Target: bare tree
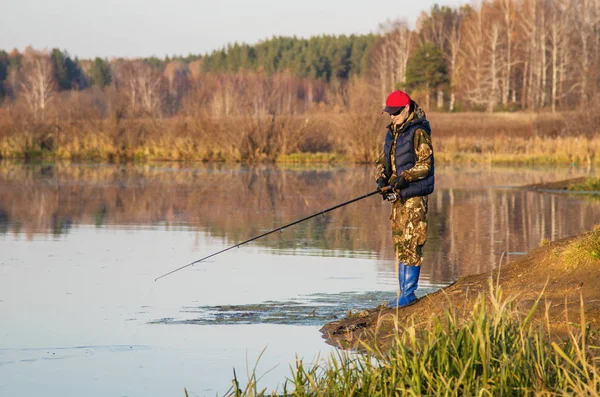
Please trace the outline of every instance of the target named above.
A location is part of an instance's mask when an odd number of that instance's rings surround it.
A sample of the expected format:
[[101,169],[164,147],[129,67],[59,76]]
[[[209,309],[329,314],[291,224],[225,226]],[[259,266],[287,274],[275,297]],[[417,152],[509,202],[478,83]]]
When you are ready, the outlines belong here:
[[498,102],[498,91],[499,86],[498,81],[498,77],[499,67],[498,63],[499,41],[499,23],[493,20],[490,33],[489,34],[490,52],[489,58],[490,58],[489,74],[490,86],[490,90],[488,95],[487,108],[488,112],[493,112]]
[[140,101],[142,105],[142,110],[147,114],[153,117],[158,115],[160,117],[162,110],[162,104],[164,100],[164,81],[160,71],[156,68],[146,64],[141,64],[138,70],[137,80],[140,97]]
[[[223,115],[230,115],[234,110],[233,103],[235,92],[235,84],[228,78],[221,78],[217,89],[212,97],[211,104],[211,109],[214,116]],[[257,96],[254,100],[255,113],[264,113],[265,105],[261,98]]]
[[569,19],[571,18],[570,13],[571,8],[569,4],[570,0],[553,0],[550,6],[550,39],[551,61],[551,108],[553,113],[556,112],[558,101],[566,96],[574,87],[566,88],[567,81],[566,80],[568,64],[569,41],[570,29]]
[[[491,111],[499,102],[504,105],[519,100],[523,109],[535,110],[548,106],[556,111],[558,106],[566,107],[586,103],[597,90],[600,83],[600,49],[596,47],[600,41],[596,32],[600,31],[600,0],[482,0],[472,8],[466,5],[461,30],[450,29],[447,42],[448,52],[448,64],[451,72],[452,92],[458,92],[466,102],[474,106],[484,106]],[[435,23],[428,21],[429,36],[437,40]],[[451,104],[452,109],[454,100],[452,95]]]
[[370,59],[375,76],[379,83],[382,98],[388,93],[395,88],[397,84],[403,84],[406,77],[406,68],[412,46],[413,32],[408,28],[408,24],[404,21],[389,21],[379,26],[383,36],[374,44],[374,50]]
[[534,110],[544,106],[545,98],[546,78],[547,62],[546,58],[547,48],[547,30],[545,14],[545,2],[540,2],[536,0],[523,0],[521,13],[520,24],[521,29],[524,39],[524,69],[525,67],[523,82],[523,105],[529,109]]
[[502,88],[502,105],[507,106],[509,101],[509,97],[512,89],[514,95],[514,89],[512,86],[512,69],[514,65],[513,54],[514,49],[513,46],[513,36],[515,33],[515,27],[516,15],[514,7],[513,0],[501,0],[500,8],[503,16],[505,41],[504,46],[504,64]]
[[431,9],[429,13],[422,12],[419,17],[416,24],[416,29],[418,33],[421,45],[422,44],[429,42],[433,43],[445,53],[448,53],[449,39],[455,24],[456,15],[460,13],[460,10],[455,10],[447,6],[440,6],[436,4]]
[[125,61],[118,65],[115,81],[118,91],[125,97],[131,115],[144,114],[153,117],[161,115],[165,94],[165,89],[164,78],[158,69],[140,60],[133,61]]
[[54,74],[51,60],[48,54],[41,53],[28,48],[25,52],[22,65],[20,83],[20,94],[24,97],[33,116],[36,121],[44,121],[48,105],[54,96],[56,83],[54,79]]
[[[460,31],[461,23],[461,16],[465,9],[453,9],[447,6],[440,6],[436,4],[428,12],[422,12],[417,21],[417,27],[418,37],[421,44],[432,43],[443,52],[445,63],[450,67],[450,76],[452,77],[458,66],[457,60],[461,37]],[[437,90],[437,108],[443,108],[445,96],[442,85]],[[455,95],[455,89],[456,85],[451,80],[450,93],[450,108],[454,109]]]
[[595,31],[598,27],[598,23],[595,16],[595,4],[592,3],[592,0],[580,0],[575,2],[575,6],[579,17],[576,25],[576,30],[579,41],[579,56],[581,72],[580,75],[580,95],[581,104],[584,105],[588,102],[590,89],[589,84],[591,71],[593,47],[595,43],[594,36],[599,34]]
[[383,97],[390,90],[389,83],[389,78],[390,50],[383,36],[374,43],[374,49],[371,53],[370,61],[374,79],[379,82],[380,95]]
[[189,63],[188,67],[190,74],[191,78],[196,81],[202,76],[203,67],[203,63],[202,60],[196,60]]
[[456,98],[456,88],[459,84],[460,68],[461,63],[459,62],[459,58],[462,40],[462,24],[463,12],[462,10],[454,14],[452,22],[452,26],[450,30],[448,39],[449,45],[448,63],[450,74],[450,97],[449,110],[453,111],[455,106]]
[[134,62],[126,61],[115,65],[115,72],[114,81],[117,92],[121,95],[127,109],[128,109],[130,116],[134,116],[138,113],[139,105],[138,92],[136,87],[135,68]]
[[486,53],[485,48],[486,42],[485,37],[484,14],[481,6],[479,9],[473,10],[468,13],[465,18],[462,46],[461,50],[462,60],[464,64],[462,83],[465,94],[465,99],[470,103],[474,105],[484,106],[487,102],[486,95],[486,89],[488,77],[486,73],[485,57]]

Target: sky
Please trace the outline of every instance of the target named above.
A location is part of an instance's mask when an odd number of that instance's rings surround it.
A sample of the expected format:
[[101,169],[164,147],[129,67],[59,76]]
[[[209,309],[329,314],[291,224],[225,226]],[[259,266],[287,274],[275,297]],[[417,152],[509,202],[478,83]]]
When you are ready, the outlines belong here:
[[416,1],[396,0],[392,1],[374,0],[247,0],[101,0],[0,0],[0,48],[9,51],[16,48],[22,51],[28,44],[37,49],[61,48],[80,58],[136,57],[197,54],[204,54],[233,42],[253,44],[273,36],[290,36],[307,37],[324,34],[362,34],[378,31],[379,24],[389,19],[404,19],[413,27],[419,14],[430,9],[434,3],[455,7],[468,2],[464,0],[424,0]]

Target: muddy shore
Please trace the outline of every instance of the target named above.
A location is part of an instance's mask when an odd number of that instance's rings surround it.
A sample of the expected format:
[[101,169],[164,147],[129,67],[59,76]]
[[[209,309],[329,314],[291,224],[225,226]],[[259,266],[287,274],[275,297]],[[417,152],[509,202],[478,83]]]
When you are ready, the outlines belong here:
[[[566,339],[574,324],[579,324],[582,307],[594,341],[600,342],[600,227],[585,234],[552,242],[542,241],[540,246],[514,261],[508,263],[504,261],[493,271],[464,277],[447,287],[421,298],[413,304],[404,308],[394,309],[383,306],[360,312],[350,313],[344,318],[324,325],[320,330],[328,343],[344,348],[356,347],[360,342],[384,346],[392,341],[396,332],[402,332],[403,325],[413,325],[417,331],[428,329],[434,317],[443,318],[445,311],[452,310],[467,320],[476,301],[484,295],[487,305],[491,304],[490,289],[500,287],[503,297],[511,300],[513,305],[522,313],[524,318],[539,299],[539,303],[534,313],[534,321],[544,321],[557,338]],[[571,186],[581,183],[585,177],[564,181],[526,186],[522,188],[541,190],[566,190]]]
[[522,189],[534,190],[547,191],[568,191],[569,188],[575,186],[584,182],[589,178],[585,177],[580,177],[576,178],[546,183],[534,184],[522,186]]

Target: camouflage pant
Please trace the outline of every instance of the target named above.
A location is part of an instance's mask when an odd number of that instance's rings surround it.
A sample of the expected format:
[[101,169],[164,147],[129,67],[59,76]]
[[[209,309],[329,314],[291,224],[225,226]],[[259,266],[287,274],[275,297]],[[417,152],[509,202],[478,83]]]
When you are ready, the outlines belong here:
[[422,262],[422,249],[427,239],[427,222],[428,200],[428,196],[420,196],[402,200],[398,200],[393,203],[391,219],[392,221],[392,234],[396,257],[398,262],[402,262],[410,266],[420,266]]

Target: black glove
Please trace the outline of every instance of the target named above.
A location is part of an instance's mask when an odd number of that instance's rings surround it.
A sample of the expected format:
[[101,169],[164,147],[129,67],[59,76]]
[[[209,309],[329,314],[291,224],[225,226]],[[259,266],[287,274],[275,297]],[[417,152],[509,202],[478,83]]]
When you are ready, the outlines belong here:
[[382,200],[385,201],[389,201],[389,196],[392,192],[392,190],[387,181],[387,178],[382,177],[377,180],[377,189],[382,196]]
[[388,184],[385,177],[384,179],[383,177],[377,180],[377,190],[379,190],[381,192],[382,189],[388,185]]
[[404,177],[400,176],[393,179],[390,183],[390,185],[394,191],[399,191],[408,187],[408,182]]

